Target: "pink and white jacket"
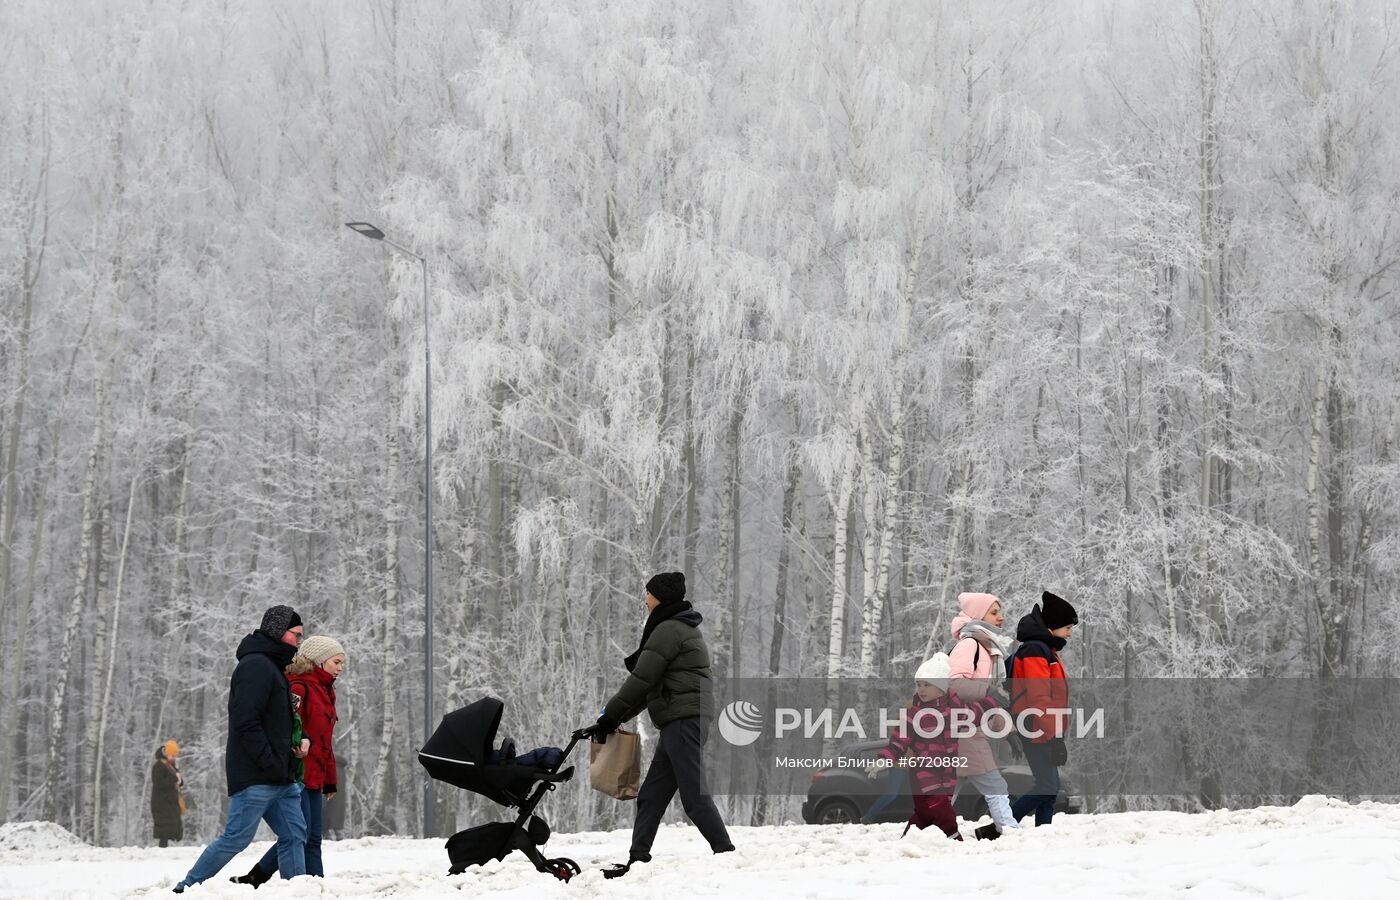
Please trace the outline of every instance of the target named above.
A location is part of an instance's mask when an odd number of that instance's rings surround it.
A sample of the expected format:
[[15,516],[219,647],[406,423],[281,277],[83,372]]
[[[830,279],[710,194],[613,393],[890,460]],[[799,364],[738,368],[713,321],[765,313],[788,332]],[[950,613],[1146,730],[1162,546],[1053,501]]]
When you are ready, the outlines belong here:
[[[959,602],[962,613],[951,622],[951,631],[957,642],[950,653],[950,674],[949,691],[968,703],[987,697],[997,675],[1004,671],[1004,650],[993,641],[983,643],[972,637],[958,639],[965,626],[980,619],[997,599],[991,594],[965,593],[959,595]],[[963,776],[975,776],[998,770],[989,740],[985,734],[960,739],[958,754],[968,759],[968,765],[957,774]]]

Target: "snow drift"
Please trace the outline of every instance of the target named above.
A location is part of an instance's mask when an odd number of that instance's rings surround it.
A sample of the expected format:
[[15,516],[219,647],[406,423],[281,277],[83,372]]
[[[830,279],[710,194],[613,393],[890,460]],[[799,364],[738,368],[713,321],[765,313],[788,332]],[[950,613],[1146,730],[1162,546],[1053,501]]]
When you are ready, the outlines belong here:
[[[912,890],[953,897],[1001,897],[1025,894],[1034,884],[1073,898],[1167,898],[1191,891],[1201,897],[1334,897],[1358,889],[1374,895],[1400,895],[1400,806],[1309,797],[1292,806],[1195,814],[1152,812],[1057,817],[1056,824],[990,843],[955,843],[929,831],[900,839],[898,825],[732,827],[737,852],[714,858],[692,827],[680,825],[662,827],[652,863],[637,866],[622,880],[605,882],[597,868],[625,858],[629,835],[625,830],[554,836],[584,867],[584,873],[567,886],[538,873],[518,855],[451,878],[442,840],[371,838],[325,844],[328,878],[270,882],[255,898],[419,898],[459,896],[584,898],[725,897],[883,898]],[[197,845],[166,848],[91,848],[49,823],[26,823],[1,829],[0,896],[34,898],[163,897],[199,855]],[[260,841],[235,860],[219,877],[186,893],[187,897],[253,898],[248,888],[228,883],[226,876],[244,872],[268,844]]]

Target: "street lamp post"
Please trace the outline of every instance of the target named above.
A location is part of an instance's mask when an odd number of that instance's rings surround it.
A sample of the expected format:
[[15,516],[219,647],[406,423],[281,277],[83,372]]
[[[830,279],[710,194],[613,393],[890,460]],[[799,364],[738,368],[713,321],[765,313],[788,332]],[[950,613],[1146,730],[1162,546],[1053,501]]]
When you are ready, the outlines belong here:
[[[395,250],[418,259],[422,268],[424,337],[425,345],[425,492],[424,572],[425,632],[424,659],[424,726],[425,742],[434,729],[433,711],[433,619],[432,516],[433,473],[432,462],[431,373],[431,360],[429,330],[429,294],[427,261],[424,256],[389,239],[382,230],[367,222],[349,222],[347,227],[368,238],[383,242]],[[423,800],[423,829],[425,837],[433,837],[435,830],[434,791],[432,778],[425,778]]]

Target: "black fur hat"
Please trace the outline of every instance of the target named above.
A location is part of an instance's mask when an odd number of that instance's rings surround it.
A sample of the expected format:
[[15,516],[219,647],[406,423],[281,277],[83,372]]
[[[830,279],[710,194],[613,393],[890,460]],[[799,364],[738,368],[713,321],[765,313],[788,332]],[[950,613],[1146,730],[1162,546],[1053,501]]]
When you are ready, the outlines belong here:
[[265,610],[259,630],[273,639],[280,641],[285,633],[291,628],[304,625],[301,618],[297,612],[289,606],[283,605],[277,605]]

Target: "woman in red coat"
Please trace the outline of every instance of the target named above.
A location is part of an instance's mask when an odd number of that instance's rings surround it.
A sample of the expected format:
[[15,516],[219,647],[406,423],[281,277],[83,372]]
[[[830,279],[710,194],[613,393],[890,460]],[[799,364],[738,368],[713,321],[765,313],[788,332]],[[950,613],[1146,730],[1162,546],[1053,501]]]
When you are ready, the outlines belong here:
[[[302,808],[307,828],[305,848],[306,870],[308,875],[324,876],[322,856],[323,804],[332,801],[338,790],[338,777],[332,739],[332,734],[337,718],[334,685],[346,662],[345,650],[334,638],[314,634],[302,641],[296,656],[287,668],[291,692],[300,697],[300,715],[304,737],[310,740],[310,748],[304,760]],[[277,871],[277,853],[275,843],[248,874],[230,880],[257,886],[270,879]]]

